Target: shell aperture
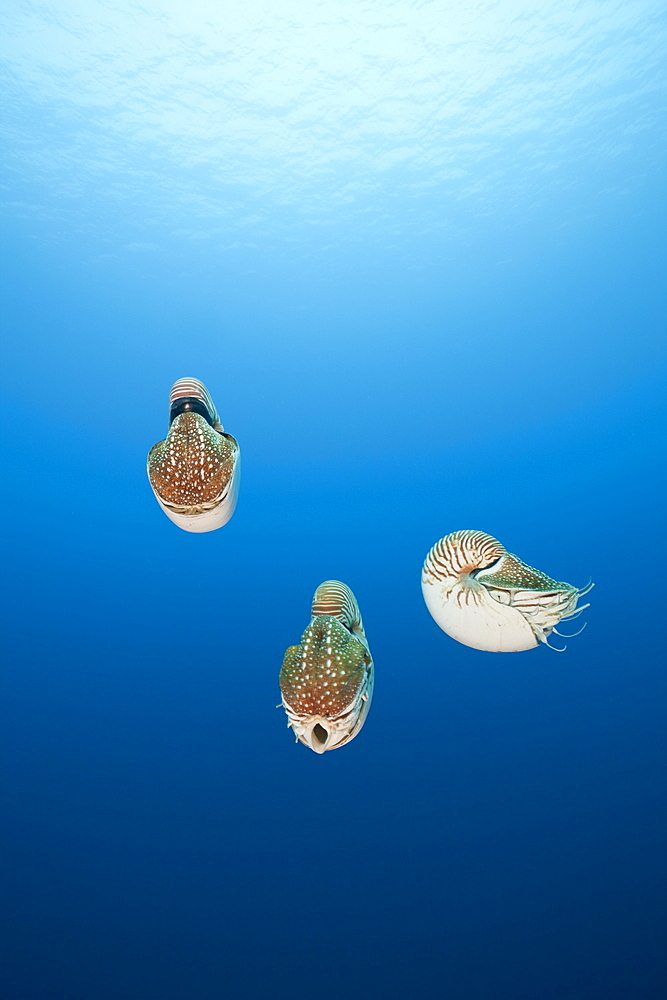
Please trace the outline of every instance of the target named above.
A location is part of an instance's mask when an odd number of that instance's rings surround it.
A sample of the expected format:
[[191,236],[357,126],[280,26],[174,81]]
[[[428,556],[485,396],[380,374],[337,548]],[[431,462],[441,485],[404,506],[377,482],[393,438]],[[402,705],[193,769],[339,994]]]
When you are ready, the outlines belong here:
[[458,641],[473,648],[495,652],[514,652],[536,647],[540,642],[548,645],[548,638],[560,621],[577,617],[589,604],[577,607],[578,599],[592,588],[592,584],[580,589],[554,580],[526,564],[491,536],[481,531],[464,530],[454,532],[439,540],[427,554],[422,571],[422,591],[428,610],[441,629]]
[[340,581],[326,581],[317,588],[312,603],[312,618],[298,645],[289,647],[285,653],[279,679],[283,705],[288,717],[288,724],[298,740],[319,754],[342,746],[356,736],[364,724],[371,702],[374,680],[374,668],[357,603],[352,591]]
[[150,450],[147,461],[147,470],[150,483],[159,505],[172,522],[187,531],[200,533],[217,529],[229,521],[236,506],[240,472],[240,451],[236,439],[225,432],[208,390],[202,382],[193,378],[183,378],[175,382],[170,391],[168,436]]

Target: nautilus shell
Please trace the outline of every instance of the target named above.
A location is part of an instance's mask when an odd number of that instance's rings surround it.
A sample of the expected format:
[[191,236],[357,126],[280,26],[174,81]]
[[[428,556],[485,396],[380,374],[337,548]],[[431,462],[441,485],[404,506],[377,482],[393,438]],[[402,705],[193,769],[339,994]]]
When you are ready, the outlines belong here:
[[578,599],[592,588],[592,584],[580,589],[554,580],[523,562],[493,537],[481,531],[463,530],[451,533],[438,541],[426,556],[422,572],[422,590],[427,607],[437,624],[449,635],[463,644],[480,650],[506,652],[525,650],[546,642],[560,621],[574,618],[590,605],[577,606]]
[[169,430],[166,439],[153,446],[147,458],[148,477],[158,503],[169,519],[185,531],[206,532],[219,528],[230,520],[236,506],[240,472],[240,451],[236,439],[225,432],[206,386],[195,378],[183,378],[175,382],[170,391]]
[[357,602],[352,592],[344,583],[330,579],[316,589],[312,604],[312,618],[298,645],[289,647],[285,654],[279,678],[283,705],[288,717],[288,724],[300,742],[319,753],[342,746],[356,736],[362,728],[370,706],[374,681],[374,668]]

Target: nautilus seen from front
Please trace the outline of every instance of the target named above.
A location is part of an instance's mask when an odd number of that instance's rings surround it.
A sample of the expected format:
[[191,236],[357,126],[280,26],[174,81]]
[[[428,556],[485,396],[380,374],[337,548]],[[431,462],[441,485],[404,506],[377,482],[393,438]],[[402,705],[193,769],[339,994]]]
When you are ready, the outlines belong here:
[[150,483],[159,505],[171,521],[186,531],[199,533],[215,530],[230,521],[236,505],[240,471],[240,451],[236,439],[225,432],[206,386],[196,378],[180,378],[171,388],[169,406],[169,428],[166,439],[153,446],[148,454],[147,470]]
[[298,645],[289,647],[285,653],[279,679],[283,705],[288,717],[288,724],[298,740],[319,754],[342,746],[354,738],[362,728],[369,710],[374,685],[374,668],[357,602],[349,586],[335,580],[328,580],[316,589],[311,608],[311,620]]
[[580,589],[565,583],[556,581],[526,564],[490,535],[480,531],[462,530],[451,533],[439,540],[427,554],[422,571],[422,590],[428,610],[440,628],[453,638],[470,647],[493,652],[509,652],[525,650],[546,642],[560,621],[577,617],[589,604],[577,607],[578,599],[590,591],[592,584]]

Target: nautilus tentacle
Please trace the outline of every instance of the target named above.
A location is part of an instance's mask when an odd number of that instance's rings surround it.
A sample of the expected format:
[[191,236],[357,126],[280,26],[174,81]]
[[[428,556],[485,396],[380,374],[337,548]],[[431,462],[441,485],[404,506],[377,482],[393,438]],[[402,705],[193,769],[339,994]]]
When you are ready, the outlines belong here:
[[318,753],[340,747],[355,737],[362,728],[370,706],[374,681],[374,668],[357,602],[351,590],[342,582],[331,580],[320,585],[315,592],[311,610],[312,618],[298,645],[289,647],[285,654],[279,678],[283,705],[287,713],[289,725],[298,740]]
[[208,390],[202,382],[193,378],[183,378],[175,382],[170,391],[169,410],[169,429],[166,439],[156,444],[148,454],[147,469],[150,483],[159,505],[172,522],[189,532],[207,532],[220,527],[230,520],[236,505],[240,474],[240,451],[236,439],[225,432]]
[[448,634],[463,644],[482,650],[503,652],[518,651],[536,647],[540,642],[548,644],[548,637],[560,621],[576,617],[589,605],[577,606],[578,598],[589,592],[593,585],[579,589],[566,583],[556,581],[526,564],[490,535],[480,531],[464,530],[451,533],[438,541],[427,554],[422,571],[422,590],[427,607],[437,624]]

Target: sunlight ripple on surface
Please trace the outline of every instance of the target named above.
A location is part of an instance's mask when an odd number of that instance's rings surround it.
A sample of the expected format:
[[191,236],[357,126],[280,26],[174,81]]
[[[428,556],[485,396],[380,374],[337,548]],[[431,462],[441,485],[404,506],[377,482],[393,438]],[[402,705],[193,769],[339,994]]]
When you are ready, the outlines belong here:
[[[458,239],[461,212],[487,214],[501,201],[508,212],[524,212],[553,185],[576,184],[576,177],[553,171],[595,154],[604,136],[604,159],[624,154],[630,138],[616,127],[620,109],[626,118],[630,102],[636,134],[653,127],[649,101],[661,45],[660,6],[654,2],[601,4],[592,0],[566,8],[556,3],[381,2],[353,5],[329,0],[313,4],[264,0],[236,5],[164,3],[91,3],[57,0],[31,10],[12,2],[3,14],[7,73],[5,108],[13,178],[7,198],[10,212],[38,219],[58,215],[62,232],[72,227],[68,206],[76,199],[78,230],[100,230],[102,210],[91,195],[102,188],[109,213],[106,237],[116,252],[151,253],[164,241],[165,227],[175,247],[214,239],[221,248],[252,247],[275,236],[287,212],[317,226],[293,234],[297,245],[315,239],[315,248],[354,240],[372,224],[385,241],[408,229],[415,234],[440,229]],[[135,204],[141,226],[136,232],[115,232],[113,206]],[[27,170],[41,174],[47,187],[41,203],[27,202],[20,177]],[[145,233],[147,226],[162,230],[157,243]],[[35,107],[45,120],[36,140]],[[411,213],[396,213],[408,201]]]

